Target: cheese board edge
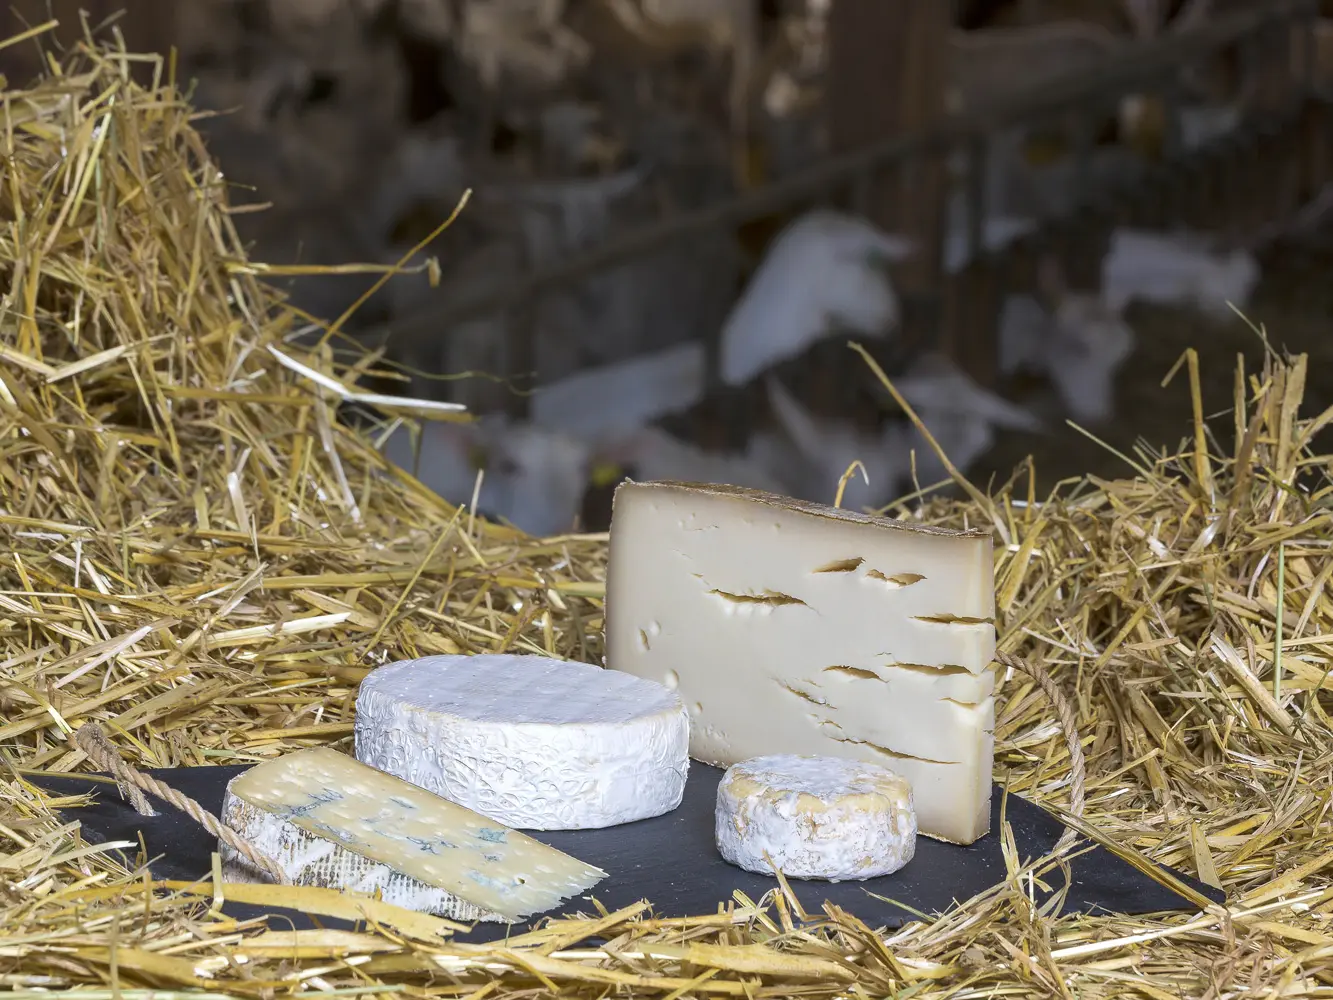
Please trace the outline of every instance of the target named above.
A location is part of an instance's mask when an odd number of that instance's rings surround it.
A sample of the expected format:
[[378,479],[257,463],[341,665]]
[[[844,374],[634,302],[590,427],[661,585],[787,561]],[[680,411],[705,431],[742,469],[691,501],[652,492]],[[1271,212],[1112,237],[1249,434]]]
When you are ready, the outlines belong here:
[[[618,827],[577,831],[523,831],[536,839],[605,869],[609,877],[590,894],[610,910],[647,898],[659,916],[670,917],[712,912],[738,888],[755,900],[777,885],[774,879],[736,869],[718,857],[712,836],[712,806],[722,771],[693,761],[683,803],[671,813]],[[809,914],[818,914],[824,900],[835,903],[873,927],[895,928],[916,917],[912,909],[937,914],[1006,878],[997,823],[1002,804],[1022,859],[1036,858],[1051,848],[1064,828],[1043,808],[996,785],[992,791],[992,832],[971,846],[950,845],[921,836],[915,858],[900,873],[862,882],[790,881],[794,892]],[[28,773],[29,780],[51,792],[66,795],[100,793],[91,807],[60,809],[65,819],[82,821],[89,842],[145,838],[153,877],[189,880],[206,876],[215,841],[193,819],[154,799],[157,817],[139,817],[110,785],[83,774]],[[1180,910],[1189,904],[1175,892],[1098,846],[1070,861],[1071,879],[1064,912],[1139,914]],[[227,781],[247,766],[214,765],[146,771],[217,813]],[[242,920],[270,913],[287,926],[314,926],[305,914],[229,903],[223,910]],[[1225,893],[1186,873],[1158,866],[1217,904],[1225,902]],[[508,929],[511,934],[547,917],[594,910],[586,899],[575,899],[555,911]],[[505,935],[505,925],[481,924],[459,939],[478,942]],[[1064,888],[1057,873],[1051,889]],[[1037,890],[1039,903],[1050,894]]]

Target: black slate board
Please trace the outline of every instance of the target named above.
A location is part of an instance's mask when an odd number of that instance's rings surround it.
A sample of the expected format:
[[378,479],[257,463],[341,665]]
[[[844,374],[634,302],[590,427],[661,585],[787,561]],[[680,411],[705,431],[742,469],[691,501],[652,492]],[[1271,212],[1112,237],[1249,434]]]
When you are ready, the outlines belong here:
[[[722,770],[692,763],[682,806],[665,816],[604,830],[530,833],[535,838],[609,872],[593,893],[610,910],[648,898],[660,917],[709,913],[739,888],[756,901],[776,885],[775,880],[738,869],[721,860],[713,841],[714,804]],[[817,913],[824,899],[837,904],[873,926],[897,927],[913,917],[909,912],[876,896],[888,897],[925,913],[938,913],[1002,881],[1006,875],[998,834],[1003,790],[997,787],[992,798],[992,834],[965,848],[919,837],[914,860],[898,873],[869,881],[836,883],[791,880],[792,887],[805,909]],[[33,775],[31,780],[53,793],[64,795],[97,794],[92,806],[64,810],[67,820],[80,820],[87,842],[137,841],[141,832],[148,851],[150,871],[154,878],[191,881],[207,877],[216,842],[188,817],[154,798],[155,817],[140,817],[111,785],[71,776]],[[1099,847],[1071,860],[1072,881],[1063,912],[1151,913],[1191,907],[1187,901]],[[1054,846],[1064,827],[1036,805],[1010,794],[1004,807],[1022,860],[1036,858]],[[152,770],[148,772],[217,814],[220,810],[226,783],[244,767],[197,767]],[[1177,871],[1177,877],[1215,902],[1224,902],[1224,893]],[[482,925],[461,939],[479,941],[505,933],[503,925]],[[230,903],[225,911],[242,920],[261,914],[254,908]],[[297,926],[313,926],[306,915],[287,910],[281,915]],[[572,900],[566,910],[594,912],[586,901]],[[1061,889],[1059,874],[1053,874],[1053,888]],[[339,926],[337,921],[321,920],[327,926]]]

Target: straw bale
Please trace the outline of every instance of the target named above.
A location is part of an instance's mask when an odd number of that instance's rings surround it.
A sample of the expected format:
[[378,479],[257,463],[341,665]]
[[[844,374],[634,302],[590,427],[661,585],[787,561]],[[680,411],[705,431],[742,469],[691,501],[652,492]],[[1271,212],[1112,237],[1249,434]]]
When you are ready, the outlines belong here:
[[[532,539],[472,518],[383,466],[364,434],[338,425],[331,400],[270,353],[300,322],[260,281],[233,234],[224,188],[174,91],[131,84],[126,53],[92,49],[31,89],[3,94],[4,175],[0,190],[0,758],[0,985],[20,997],[75,987],[86,1000],[285,996],[307,990],[363,995],[657,997],[1320,996],[1333,986],[1331,766],[1327,689],[1333,633],[1329,457],[1312,453],[1312,438],[1333,416],[1300,413],[1306,360],[1271,355],[1262,371],[1237,372],[1235,410],[1205,424],[1193,354],[1165,391],[1191,393],[1196,417],[1173,454],[1126,453],[1124,479],[1083,479],[1039,498],[1021,474],[990,497],[904,502],[894,510],[932,523],[992,526],[1001,647],[1045,664],[1075,703],[1089,768],[1085,833],[1131,859],[1154,858],[1226,887],[1230,906],[1153,917],[1055,917],[1028,895],[1037,878],[1058,889],[1062,871],[1010,851],[1007,879],[948,913],[879,935],[805,885],[684,919],[657,919],[647,904],[561,921],[493,946],[452,941],[453,925],[323,890],[157,883],[81,840],[29,776],[86,767],[67,737],[79,723],[97,719],[136,766],[246,763],[305,745],[346,743],[356,684],[377,661],[437,651],[527,649],[598,661],[605,538]],[[1010,790],[1058,809],[1067,802],[1067,752],[1050,708],[1028,680],[1016,675],[1002,682],[996,763]],[[363,920],[356,931],[272,931],[222,918],[214,903],[224,897]],[[322,348],[292,355],[351,384],[374,358],[334,365],[331,334]]]

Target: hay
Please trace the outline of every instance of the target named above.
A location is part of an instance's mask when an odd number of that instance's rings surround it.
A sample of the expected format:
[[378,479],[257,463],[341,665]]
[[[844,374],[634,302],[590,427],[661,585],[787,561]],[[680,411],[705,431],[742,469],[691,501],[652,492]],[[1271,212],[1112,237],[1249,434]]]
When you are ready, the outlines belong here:
[[[97,720],[136,767],[247,763],[296,747],[347,740],[356,681],[384,659],[443,651],[525,649],[597,661],[605,538],[531,539],[465,516],[382,464],[364,437],[335,423],[331,398],[267,351],[303,323],[259,284],[232,232],[222,187],[173,89],[130,84],[125,53],[90,50],[32,89],[4,94],[0,338],[0,756],[0,985],[23,997],[74,988],[88,1000],[329,994],[494,997],[515,995],[792,996],[1318,996],[1333,992],[1331,730],[1322,695],[1333,660],[1328,459],[1311,454],[1313,435],[1333,417],[1300,418],[1305,360],[1271,357],[1263,372],[1237,375],[1235,412],[1210,429],[1200,411],[1177,455],[1128,454],[1124,481],[1077,481],[1039,503],[1022,475],[989,498],[904,505],[903,516],[995,528],[1002,648],[1045,664],[1077,709],[1088,763],[1087,828],[1120,852],[1181,867],[1227,889],[1231,906],[1159,918],[1053,917],[1028,896],[1035,879],[1059,887],[1063,876],[1012,854],[1006,881],[938,919],[922,919],[885,937],[818,899],[816,887],[725,901],[716,914],[658,921],[646,905],[564,921],[493,946],[452,942],[450,923],[309,888],[155,884],[54,818],[64,802],[40,792],[25,776],[87,766],[68,736],[82,721]],[[996,762],[1011,790],[1059,809],[1067,805],[1067,750],[1047,701],[1024,677],[1004,677]],[[220,916],[221,897],[362,920],[359,931],[269,931]],[[338,369],[327,347],[305,354],[288,344],[289,355],[350,385],[374,360]]]

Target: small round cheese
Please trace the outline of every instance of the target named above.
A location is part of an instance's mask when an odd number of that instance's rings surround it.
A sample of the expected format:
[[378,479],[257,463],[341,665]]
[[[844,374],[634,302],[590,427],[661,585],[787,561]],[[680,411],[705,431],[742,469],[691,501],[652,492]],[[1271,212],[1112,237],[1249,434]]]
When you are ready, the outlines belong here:
[[910,783],[889,769],[849,759],[818,756],[770,755],[744,761],[729,767],[719,784],[715,817],[715,833],[718,850],[726,861],[755,873],[772,874],[775,866],[787,877],[840,881],[872,878],[898,871],[913,858],[918,830]]
[[676,808],[681,802],[688,770],[689,717],[678,695],[661,684],[618,671],[537,656],[484,654],[472,656],[436,656],[390,664],[372,671],[361,684],[356,704],[355,751],[359,760],[416,784],[507,826],[533,830],[599,829],[661,815]]

